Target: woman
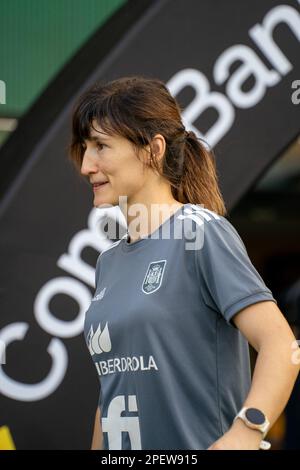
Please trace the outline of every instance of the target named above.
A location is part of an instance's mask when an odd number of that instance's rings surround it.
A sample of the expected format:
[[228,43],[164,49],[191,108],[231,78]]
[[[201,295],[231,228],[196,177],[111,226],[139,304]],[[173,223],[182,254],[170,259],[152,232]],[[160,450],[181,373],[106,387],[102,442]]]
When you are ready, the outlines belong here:
[[[96,413],[92,449],[259,449],[264,437],[287,403],[299,369],[291,360],[291,346],[295,339],[272,294],[250,261],[245,247],[236,230],[225,217],[226,211],[218,185],[213,155],[193,133],[186,130],[181,121],[181,109],[162,81],[138,76],[133,76],[94,85],[81,97],[74,110],[71,155],[81,172],[93,186],[95,207],[120,206],[127,222],[127,234],[99,255],[96,266],[96,291],[85,319],[85,337],[100,379],[100,396]],[[251,386],[248,341],[259,352]]]

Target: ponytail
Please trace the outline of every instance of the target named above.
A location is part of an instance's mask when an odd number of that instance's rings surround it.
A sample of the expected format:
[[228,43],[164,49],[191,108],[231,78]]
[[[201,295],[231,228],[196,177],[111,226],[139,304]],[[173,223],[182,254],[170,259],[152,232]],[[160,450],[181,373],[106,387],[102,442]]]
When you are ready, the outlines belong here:
[[[176,173],[181,175],[176,185],[172,184],[172,191],[173,197],[181,203],[185,203],[189,202],[203,205],[203,207],[213,211],[220,215],[225,216],[227,212],[218,184],[218,179],[216,170],[215,157],[212,150],[208,150],[205,146],[193,131],[183,131],[183,138],[175,141],[178,150],[180,141],[183,145],[181,163],[181,170]],[[168,178],[168,175],[164,175]]]

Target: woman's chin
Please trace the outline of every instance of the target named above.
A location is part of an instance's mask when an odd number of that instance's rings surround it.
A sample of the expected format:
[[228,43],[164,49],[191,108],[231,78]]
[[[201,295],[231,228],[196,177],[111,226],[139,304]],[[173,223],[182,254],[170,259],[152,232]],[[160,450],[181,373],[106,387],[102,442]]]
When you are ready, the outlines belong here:
[[96,208],[97,207],[104,205],[111,205],[112,203],[110,199],[110,198],[104,196],[100,197],[95,196],[94,199],[93,204]]

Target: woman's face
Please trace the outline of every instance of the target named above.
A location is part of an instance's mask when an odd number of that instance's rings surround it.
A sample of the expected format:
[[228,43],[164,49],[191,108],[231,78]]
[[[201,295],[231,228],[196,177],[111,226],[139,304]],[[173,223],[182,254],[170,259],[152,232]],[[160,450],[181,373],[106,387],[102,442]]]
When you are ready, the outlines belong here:
[[94,197],[94,206],[101,206],[102,204],[119,205],[119,196],[127,196],[127,202],[135,201],[138,194],[149,180],[149,170],[144,168],[142,163],[135,154],[133,146],[130,141],[120,136],[114,135],[112,136],[104,133],[98,124],[94,120],[93,127],[97,130],[91,129],[90,139],[85,141],[85,151],[82,162],[81,169],[81,173],[87,177],[92,185],[99,184],[93,187]]

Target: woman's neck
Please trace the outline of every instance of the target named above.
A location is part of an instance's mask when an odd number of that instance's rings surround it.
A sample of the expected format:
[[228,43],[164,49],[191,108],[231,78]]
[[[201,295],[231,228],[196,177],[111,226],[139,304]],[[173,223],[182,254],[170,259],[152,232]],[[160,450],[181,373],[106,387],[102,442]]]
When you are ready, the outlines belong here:
[[174,199],[166,201],[153,201],[150,203],[134,203],[128,204],[126,208],[121,208],[124,215],[126,217],[128,233],[129,237],[128,242],[133,243],[142,237],[146,237],[155,231],[162,224],[172,216],[183,204]]

